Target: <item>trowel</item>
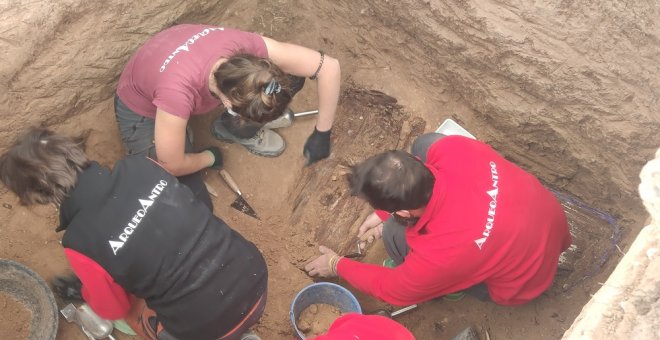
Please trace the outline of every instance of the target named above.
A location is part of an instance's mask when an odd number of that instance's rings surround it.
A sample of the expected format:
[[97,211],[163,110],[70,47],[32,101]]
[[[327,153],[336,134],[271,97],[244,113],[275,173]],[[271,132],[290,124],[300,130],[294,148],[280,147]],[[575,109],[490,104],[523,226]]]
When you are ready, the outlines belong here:
[[230,206],[235,209],[252,217],[259,220],[259,218],[254,210],[247,202],[243,197],[241,192],[238,186],[234,180],[231,176],[226,170],[222,169],[223,170],[219,170],[221,176],[227,184],[237,195],[236,199],[234,201]]
[[77,324],[85,335],[90,340],[97,340],[104,339],[115,340],[115,338],[111,335],[114,328],[112,322],[103,319],[96,315],[86,303],[77,308],[71,303],[59,311],[64,317],[67,322]]

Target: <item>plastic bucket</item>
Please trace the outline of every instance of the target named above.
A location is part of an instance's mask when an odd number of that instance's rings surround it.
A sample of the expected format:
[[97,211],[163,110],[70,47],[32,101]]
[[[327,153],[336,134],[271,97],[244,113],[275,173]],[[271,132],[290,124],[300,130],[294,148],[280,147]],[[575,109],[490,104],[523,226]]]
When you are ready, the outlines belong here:
[[341,314],[352,312],[362,313],[359,303],[353,294],[345,288],[336,284],[328,282],[318,282],[310,285],[304,288],[297,294],[292,302],[290,310],[290,318],[296,334],[298,335],[299,339],[305,339],[305,334],[298,329],[297,320],[301,313],[308,307],[313,304],[328,304],[336,307],[343,313]]

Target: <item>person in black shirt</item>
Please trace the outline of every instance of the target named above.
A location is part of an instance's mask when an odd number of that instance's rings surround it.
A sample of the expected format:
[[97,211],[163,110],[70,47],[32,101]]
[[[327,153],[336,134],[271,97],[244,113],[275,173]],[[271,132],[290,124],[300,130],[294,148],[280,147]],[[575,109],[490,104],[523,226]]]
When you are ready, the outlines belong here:
[[131,156],[118,161],[111,171],[86,157],[81,138],[64,137],[44,129],[33,129],[16,141],[0,158],[0,180],[19,197],[22,204],[57,204],[60,210],[60,224],[56,231],[64,231],[62,242],[69,263],[82,284],[81,296],[100,317],[112,320],[125,319],[138,334],[149,339],[259,339],[254,334],[247,338],[244,333],[261,318],[266,303],[267,271],[265,260],[256,246],[231,228],[193,195],[191,190],[150,159],[140,156]]

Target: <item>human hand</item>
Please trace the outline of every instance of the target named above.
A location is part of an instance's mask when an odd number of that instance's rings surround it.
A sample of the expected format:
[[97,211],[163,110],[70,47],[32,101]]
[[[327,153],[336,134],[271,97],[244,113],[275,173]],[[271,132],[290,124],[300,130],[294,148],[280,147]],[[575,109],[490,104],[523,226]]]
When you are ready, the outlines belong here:
[[358,239],[360,240],[359,245],[361,249],[365,248],[367,243],[371,243],[376,240],[382,238],[383,228],[383,222],[377,214],[374,212],[369,215],[358,229]]
[[214,159],[214,162],[208,167],[215,169],[221,169],[223,166],[223,159],[222,154],[220,150],[217,146],[211,146],[204,149],[204,151],[211,153]]
[[72,300],[83,301],[81,290],[82,288],[82,284],[78,277],[75,274],[71,273],[69,274],[61,275],[57,275],[52,279],[51,283],[53,287],[53,291],[60,297],[66,300]]
[[330,154],[330,142],[331,130],[325,131],[323,132],[319,131],[315,128],[313,133],[309,136],[304,146],[303,153],[304,156],[307,160],[305,165],[307,166],[312,164],[322,159],[327,158]]
[[336,266],[340,258],[334,251],[324,246],[320,246],[319,249],[322,255],[306,265],[305,269],[310,276],[330,277],[337,275],[336,270]]

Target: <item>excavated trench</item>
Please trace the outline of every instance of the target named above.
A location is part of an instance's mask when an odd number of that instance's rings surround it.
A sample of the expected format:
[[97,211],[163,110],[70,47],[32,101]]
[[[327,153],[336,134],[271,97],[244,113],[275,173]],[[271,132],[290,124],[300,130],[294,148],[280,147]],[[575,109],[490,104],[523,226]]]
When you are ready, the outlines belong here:
[[[294,0],[266,1],[155,1],[145,5],[119,0],[105,5],[73,0],[66,4],[50,0],[38,6],[26,3],[3,4],[0,23],[6,62],[1,68],[3,113],[0,134],[3,147],[27,126],[44,125],[66,134],[90,131],[88,154],[108,166],[123,155],[110,102],[118,76],[131,53],[152,34],[175,23],[194,22],[231,26],[323,50],[341,61],[344,86],[333,139],[333,157],[311,168],[303,168],[300,152],[314,120],[305,120],[282,132],[290,149],[277,159],[259,159],[237,146],[222,145],[228,167],[263,220],[259,223],[228,208],[233,198],[214,173],[207,174],[207,182],[218,189],[214,211],[261,248],[270,266],[269,305],[256,331],[266,339],[290,339],[293,334],[288,318],[289,303],[297,291],[312,281],[298,268],[315,255],[320,242],[347,251],[354,233],[369,207],[348,196],[342,177],[344,167],[385,148],[405,148],[415,136],[435,129],[445,118],[451,118],[540,179],[555,192],[566,209],[576,243],[563,260],[554,288],[536,301],[521,307],[506,308],[466,298],[460,302],[432,301],[396,319],[411,329],[419,339],[446,339],[470,325],[494,338],[549,339],[561,337],[590,297],[605,280],[647,219],[636,192],[639,169],[660,144],[660,118],[657,113],[660,52],[657,21],[658,4],[623,1],[622,5],[515,1],[337,1],[320,3]],[[0,257],[22,261],[47,279],[68,268],[52,226],[57,222],[57,212],[49,207],[25,209],[3,188],[0,216],[5,222],[0,235]],[[315,83],[309,81],[292,106],[300,111],[316,107]],[[198,147],[214,142],[208,133],[208,123],[218,112],[192,122]],[[58,339],[82,339],[76,329],[62,322]],[[382,303],[358,294],[365,309],[384,307]],[[378,261],[383,248],[374,248],[365,261]]]

